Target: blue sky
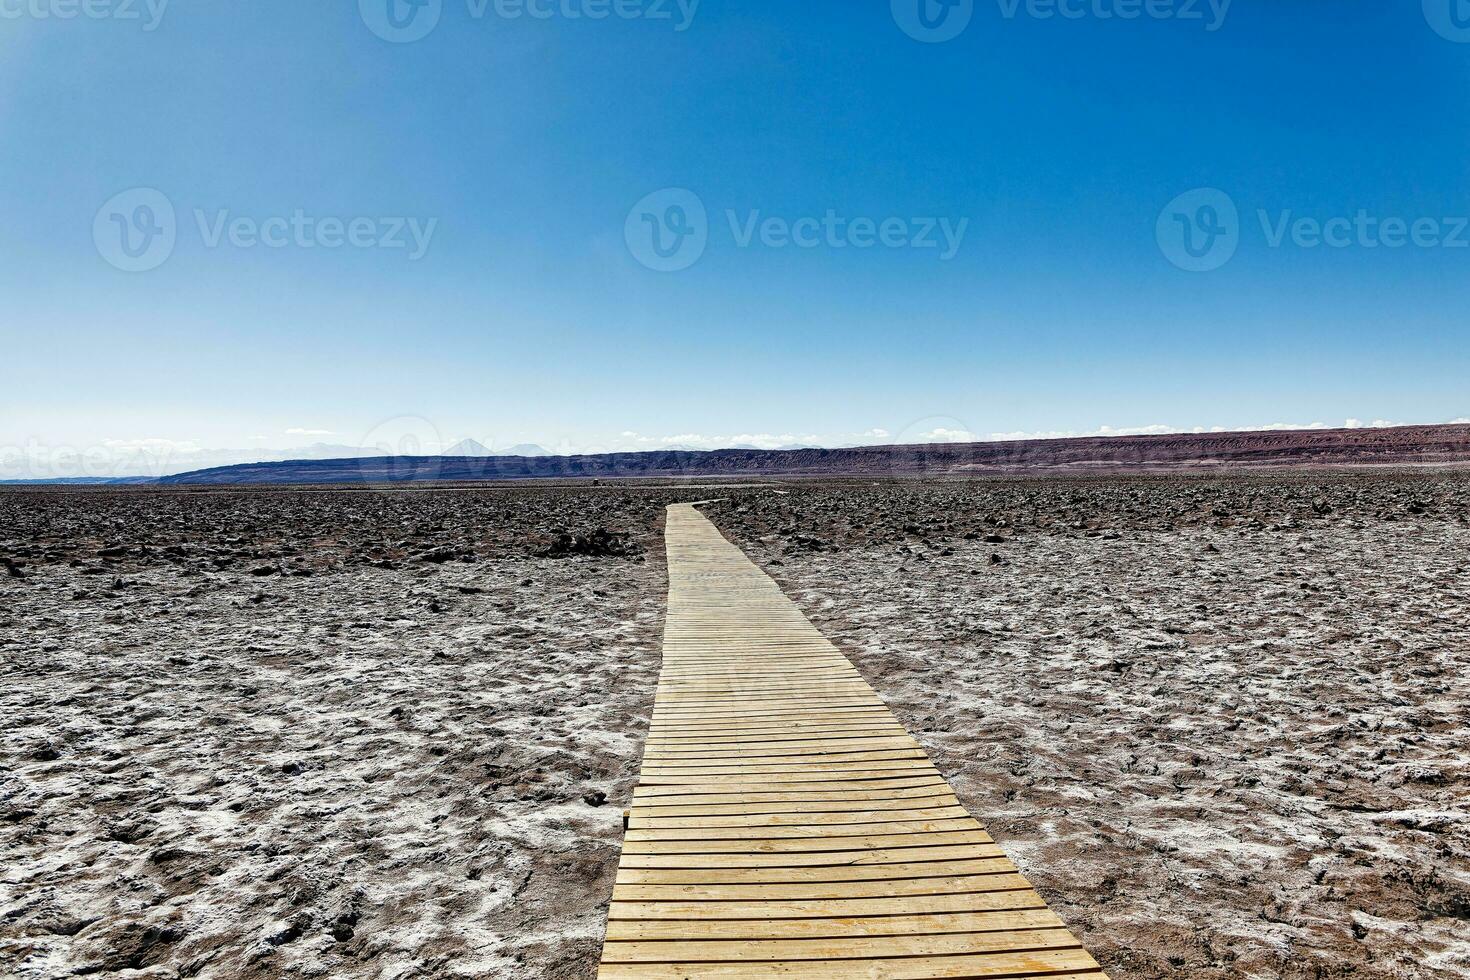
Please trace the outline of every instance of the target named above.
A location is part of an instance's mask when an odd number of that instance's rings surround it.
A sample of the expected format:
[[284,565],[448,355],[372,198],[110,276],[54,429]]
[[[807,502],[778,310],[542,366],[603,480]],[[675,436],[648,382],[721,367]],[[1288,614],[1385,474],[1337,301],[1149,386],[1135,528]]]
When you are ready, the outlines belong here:
[[[915,1],[780,3],[674,0],[525,0],[445,0],[417,12],[396,0],[398,23],[434,28],[418,41],[387,40],[386,1],[92,0],[91,16],[66,17],[81,0],[0,0],[0,291],[7,369],[0,404],[0,446],[32,453],[149,446],[183,464],[206,451],[460,439],[584,450],[730,442],[848,442],[1130,429],[1437,421],[1470,416],[1470,230],[1470,32],[1434,4],[1324,1],[1063,0],[1064,18],[1043,0],[961,0],[923,41]],[[669,272],[650,248],[654,227],[675,251]],[[1313,245],[1312,225],[1336,220],[1334,243]],[[1189,259],[1169,230],[1189,231],[1203,259]],[[124,230],[141,259],[118,251]]]

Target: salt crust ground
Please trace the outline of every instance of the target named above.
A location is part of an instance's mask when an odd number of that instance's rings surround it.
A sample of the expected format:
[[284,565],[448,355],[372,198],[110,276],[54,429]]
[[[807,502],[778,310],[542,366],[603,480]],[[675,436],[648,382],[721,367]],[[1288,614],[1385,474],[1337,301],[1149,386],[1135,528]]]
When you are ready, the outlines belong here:
[[1003,485],[987,487],[839,488],[731,500],[713,514],[854,661],[926,747],[977,815],[1118,980],[1259,978],[1387,980],[1470,977],[1470,488],[1465,481],[1407,477],[1341,480],[1150,481]]
[[[0,550],[26,577],[0,576],[0,975],[24,977],[592,977],[617,853],[619,807],[633,783],[657,670],[664,583],[660,537],[663,504],[714,492],[603,487],[378,494],[306,493],[0,492]],[[873,484],[869,481],[730,490],[708,511],[840,644],[932,752],[964,799],[1118,978],[1417,978],[1470,976],[1470,773],[1465,724],[1470,715],[1470,488],[1462,478],[1389,477]],[[601,527],[631,554],[541,558],[560,532]]]
[[[0,576],[0,713],[5,719],[0,780],[0,976],[297,977],[587,977],[597,957],[621,829],[619,806],[635,774],[656,676],[664,583],[658,540],[663,504],[640,496],[499,492],[469,494],[0,496],[6,555],[27,563],[23,580]],[[647,556],[535,559],[558,529],[581,530],[637,526]]]

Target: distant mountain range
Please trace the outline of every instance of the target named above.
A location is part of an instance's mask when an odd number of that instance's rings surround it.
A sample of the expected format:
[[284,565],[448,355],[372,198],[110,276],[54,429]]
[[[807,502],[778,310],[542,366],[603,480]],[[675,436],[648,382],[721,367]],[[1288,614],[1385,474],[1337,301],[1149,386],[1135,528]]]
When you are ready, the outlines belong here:
[[116,478],[98,477],[76,477],[71,478],[37,479],[12,479],[0,480],[0,486],[39,486],[44,485],[59,486],[139,485],[155,483],[157,478],[147,477],[120,477]]
[[[287,450],[240,449],[136,451],[131,457],[120,459],[114,465],[124,472],[162,474],[224,469],[234,466],[286,461],[295,462],[306,460],[339,461],[382,456],[384,449],[380,447],[365,448],[339,444],[317,443]],[[24,468],[10,470],[14,475],[0,476],[0,485],[96,485],[152,483],[160,476],[133,475],[120,477],[64,477],[36,478],[27,474]],[[552,455],[549,450],[534,444],[520,444],[497,452],[470,437],[444,451],[443,456],[487,458],[497,456],[543,457]]]
[[1373,465],[1423,466],[1470,463],[1470,424],[1380,428],[1100,437],[979,443],[780,450],[728,449],[707,452],[681,449],[579,456],[551,456],[539,447],[515,446],[504,455],[412,456],[280,461],[218,467],[162,478],[160,484],[386,484],[406,482],[592,478],[751,478],[777,476],[977,476],[1202,471],[1275,467],[1310,468]]
[[538,445],[532,444],[518,444],[501,451],[494,451],[472,438],[465,438],[444,451],[441,456],[448,458],[453,457],[480,458],[501,456],[508,457],[544,457],[553,455],[550,451]]
[[488,457],[496,454],[490,449],[472,438],[466,438],[456,443],[444,451],[443,455],[449,457]]

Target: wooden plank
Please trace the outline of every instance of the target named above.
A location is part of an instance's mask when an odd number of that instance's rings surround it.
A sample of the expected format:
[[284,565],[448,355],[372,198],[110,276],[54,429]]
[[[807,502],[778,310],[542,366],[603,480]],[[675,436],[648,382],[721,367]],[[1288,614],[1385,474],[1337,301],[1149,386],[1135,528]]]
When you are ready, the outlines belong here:
[[940,791],[949,792],[947,785],[939,776],[926,776],[916,779],[877,781],[872,786],[860,782],[829,784],[820,789],[771,784],[710,788],[688,787],[637,787],[634,792],[634,803],[638,805],[686,805],[696,803],[740,803],[880,800],[931,796]]
[[[884,749],[912,749],[920,746],[910,735],[870,736],[860,733],[848,734],[831,734],[818,738],[805,733],[785,738],[759,741],[758,748],[763,751],[773,751],[788,755],[818,755],[844,751]],[[746,747],[739,743],[716,742],[713,749],[681,745],[671,746],[664,744],[649,747],[647,751],[653,759],[693,755],[706,758],[714,758],[723,755],[739,755]]]
[[955,830],[896,832],[869,835],[764,837],[760,838],[702,838],[691,840],[625,840],[624,854],[686,854],[757,853],[839,851],[861,850],[865,852],[880,853],[885,849],[980,844],[994,846],[993,840],[982,830],[966,828]]
[[960,875],[1012,874],[1017,870],[1007,857],[998,857],[906,864],[846,865],[826,865],[802,867],[779,866],[766,868],[625,868],[616,873],[617,884],[752,884],[756,883],[787,884],[798,882],[835,882],[901,880],[910,881]]
[[662,673],[611,900],[600,978],[812,978],[1044,977],[1048,980],[1108,980],[981,825],[963,808],[924,752],[853,665],[812,626],[773,582],[690,505],[676,505],[668,510],[669,599]]
[[955,874],[947,877],[859,882],[795,882],[764,884],[614,885],[613,901],[719,901],[824,900],[910,896],[922,896],[1029,889],[1030,885],[1022,875],[967,875]]
[[734,829],[752,831],[788,828],[804,830],[822,825],[831,826],[835,832],[846,826],[880,826],[889,823],[959,818],[974,820],[962,807],[955,805],[948,807],[934,807],[926,809],[911,809],[860,811],[845,813],[824,813],[705,815],[691,817],[669,816],[647,816],[635,812],[631,817],[630,829],[634,830],[675,829]]
[[763,814],[793,814],[838,813],[857,811],[904,810],[915,807],[958,806],[958,802],[947,787],[942,791],[916,797],[894,798],[880,794],[865,794],[872,799],[857,798],[823,799],[782,799],[728,803],[694,802],[664,799],[645,804],[634,802],[630,812],[635,815],[660,816]]
[[804,839],[833,840],[844,837],[861,837],[879,834],[931,833],[951,831],[971,831],[989,838],[974,819],[966,816],[919,821],[853,823],[841,825],[821,824],[804,826],[752,827],[715,827],[631,828],[624,834],[625,842],[680,841],[705,841],[751,839]]
[[918,846],[860,850],[822,851],[723,852],[701,853],[630,853],[625,850],[620,863],[621,868],[661,869],[711,868],[730,868],[846,866],[970,860],[989,858],[997,852],[996,848],[982,844],[957,844],[947,846]]
[[807,918],[834,919],[911,914],[932,914],[1005,910],[1044,909],[1046,903],[1029,887],[1014,890],[940,895],[816,900],[709,901],[612,902],[609,909],[609,921],[668,921],[785,920]]
[[646,781],[679,780],[692,781],[716,778],[745,777],[772,775],[793,777],[803,775],[815,778],[837,778],[847,774],[892,773],[911,771],[935,771],[929,760],[916,758],[898,758],[863,761],[832,762],[824,761],[808,765],[794,764],[772,764],[757,760],[749,762],[730,762],[714,765],[692,766],[657,766],[645,767],[642,778]]
[[937,772],[928,761],[900,761],[884,763],[850,764],[846,766],[823,766],[799,769],[792,767],[766,767],[738,768],[717,772],[664,771],[660,773],[645,773],[641,778],[642,786],[699,788],[706,793],[738,785],[747,786],[758,783],[764,787],[776,782],[786,787],[800,784],[829,784],[846,781],[888,780],[922,775],[937,778]]
[[1077,941],[1063,928],[1009,932],[984,932],[949,934],[847,937],[836,941],[829,939],[781,939],[750,941],[722,941],[608,942],[604,952],[604,961],[611,963],[642,963],[736,961],[745,963],[763,961],[870,959],[884,957],[933,956],[1002,952],[1009,950],[1033,950],[1076,949]]
[[716,963],[606,964],[599,973],[601,980],[763,980],[771,978],[801,978],[805,980],[928,980],[932,978],[963,978],[970,980],[985,978],[1036,978],[1040,980],[1108,980],[1085,951],[1076,950],[893,959],[751,963],[747,962]]
[[872,727],[903,730],[887,709],[875,706],[864,710],[836,712],[818,712],[810,711],[734,718],[716,717],[705,719],[660,718],[652,720],[649,735],[654,738],[675,737],[707,740],[727,735],[776,735],[813,730]]
[[[742,758],[724,761],[712,761],[701,759],[654,761],[651,767],[675,770],[685,768],[763,765],[804,766],[814,764],[824,764],[829,765],[911,760],[928,760],[922,750],[917,748],[877,750],[856,750],[848,752],[827,753],[817,756],[814,760],[796,756],[787,757],[778,752],[771,751],[769,746],[757,744],[742,746],[752,754],[743,753]],[[776,761],[784,758],[791,760],[786,762]]]
[[1062,921],[1048,909],[1027,910],[874,916],[869,917],[772,919],[668,921],[663,920],[611,921],[606,934],[609,941],[805,939],[826,939],[861,936],[888,936],[1059,928]]

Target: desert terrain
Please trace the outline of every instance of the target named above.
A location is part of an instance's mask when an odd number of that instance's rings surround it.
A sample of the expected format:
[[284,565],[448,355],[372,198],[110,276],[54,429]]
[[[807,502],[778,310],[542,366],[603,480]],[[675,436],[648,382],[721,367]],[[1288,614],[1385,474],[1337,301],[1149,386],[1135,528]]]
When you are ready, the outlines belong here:
[[972,481],[835,480],[721,487],[548,485],[397,491],[123,489],[0,490],[0,975],[22,977],[593,977],[620,835],[620,809],[634,781],[657,676],[665,583],[660,533],[666,503],[720,497],[706,513],[772,575],[855,663],[926,747],[970,807],[1117,980],[1258,978],[1388,980],[1470,976],[1470,583],[1470,474],[1389,472]]

